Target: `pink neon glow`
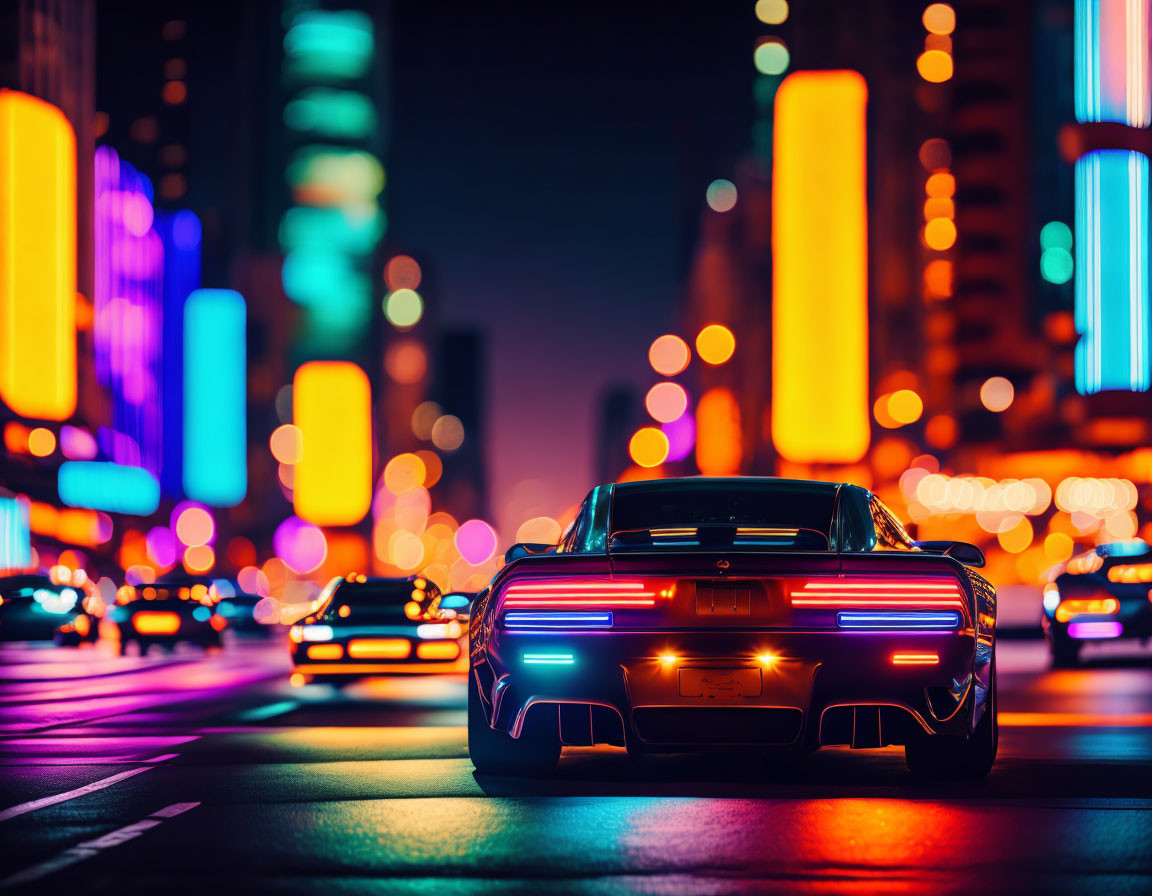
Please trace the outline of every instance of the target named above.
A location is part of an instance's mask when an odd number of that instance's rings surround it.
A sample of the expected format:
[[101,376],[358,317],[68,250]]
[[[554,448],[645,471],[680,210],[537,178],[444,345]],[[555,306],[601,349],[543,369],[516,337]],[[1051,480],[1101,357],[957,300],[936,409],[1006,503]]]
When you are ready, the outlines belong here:
[[1122,623],[1115,621],[1093,621],[1091,622],[1073,622],[1068,625],[1068,636],[1076,639],[1088,639],[1120,637],[1123,631]]
[[515,583],[509,586],[504,596],[503,605],[510,608],[571,607],[625,608],[632,607],[655,607],[656,592],[643,582],[631,581],[571,581]]
[[454,537],[455,545],[462,558],[469,564],[473,566],[479,566],[488,561],[494,555],[497,545],[497,536],[495,531],[488,523],[478,519],[472,519],[461,524]]

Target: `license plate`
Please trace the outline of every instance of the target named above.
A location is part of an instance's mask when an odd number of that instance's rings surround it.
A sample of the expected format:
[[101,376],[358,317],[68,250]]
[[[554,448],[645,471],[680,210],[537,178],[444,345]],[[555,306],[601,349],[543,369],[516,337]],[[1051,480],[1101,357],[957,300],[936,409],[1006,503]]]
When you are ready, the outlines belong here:
[[751,587],[747,585],[713,585],[701,583],[696,586],[696,615],[731,616],[750,615]]
[[701,669],[681,668],[679,672],[679,695],[685,697],[707,697],[711,698],[756,697],[761,694],[761,669]]

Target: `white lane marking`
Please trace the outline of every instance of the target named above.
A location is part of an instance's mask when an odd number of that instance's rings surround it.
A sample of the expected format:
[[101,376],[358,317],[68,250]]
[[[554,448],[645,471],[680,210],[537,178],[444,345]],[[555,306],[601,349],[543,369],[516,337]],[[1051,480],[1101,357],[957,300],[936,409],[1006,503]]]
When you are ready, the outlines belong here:
[[49,806],[68,801],[108,787],[120,781],[149,770],[153,766],[149,765],[125,771],[83,786],[79,788],[52,796],[42,798],[17,805],[0,812],[0,822],[5,821],[14,817]]
[[48,860],[18,872],[0,881],[0,890],[33,882],[64,868],[94,856],[102,851],[132,840],[166,820],[195,808],[200,802],[175,803],[157,811],[144,820],[125,826],[95,839],[81,843]]
[[176,758],[181,754],[177,753],[166,753],[142,761],[150,763],[157,763],[169,760],[170,759]]

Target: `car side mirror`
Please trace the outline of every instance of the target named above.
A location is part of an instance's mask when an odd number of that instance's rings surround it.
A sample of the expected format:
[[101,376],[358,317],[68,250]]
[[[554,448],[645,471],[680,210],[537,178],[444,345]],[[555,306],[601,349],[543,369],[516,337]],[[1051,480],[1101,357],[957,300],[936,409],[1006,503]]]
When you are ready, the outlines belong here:
[[925,552],[949,556],[965,565],[977,568],[985,567],[986,561],[985,556],[980,548],[973,544],[964,542],[942,540],[944,541],[921,541],[914,544]]
[[505,563],[508,564],[524,557],[543,554],[554,550],[556,546],[550,544],[528,543],[516,543],[509,548],[505,554]]

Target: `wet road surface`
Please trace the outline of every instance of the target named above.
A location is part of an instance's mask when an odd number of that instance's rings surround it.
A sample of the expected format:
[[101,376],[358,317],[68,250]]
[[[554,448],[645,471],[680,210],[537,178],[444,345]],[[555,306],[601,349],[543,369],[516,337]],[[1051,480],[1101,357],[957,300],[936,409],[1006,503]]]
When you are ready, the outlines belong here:
[[1001,742],[999,764],[984,782],[925,784],[908,778],[900,747],[868,752],[833,747],[801,759],[758,756],[654,756],[634,764],[618,749],[567,750],[555,778],[546,781],[476,776],[467,758],[463,681],[447,677],[370,681],[336,694],[325,687],[289,688],[283,646],[240,643],[210,657],[119,658],[98,650],[9,647],[0,648],[0,883],[5,892],[198,893],[658,892],[663,893],[797,892],[1152,892],[1152,658],[1094,647],[1084,669],[1050,672],[1041,643],[1003,642],[1000,649]]

